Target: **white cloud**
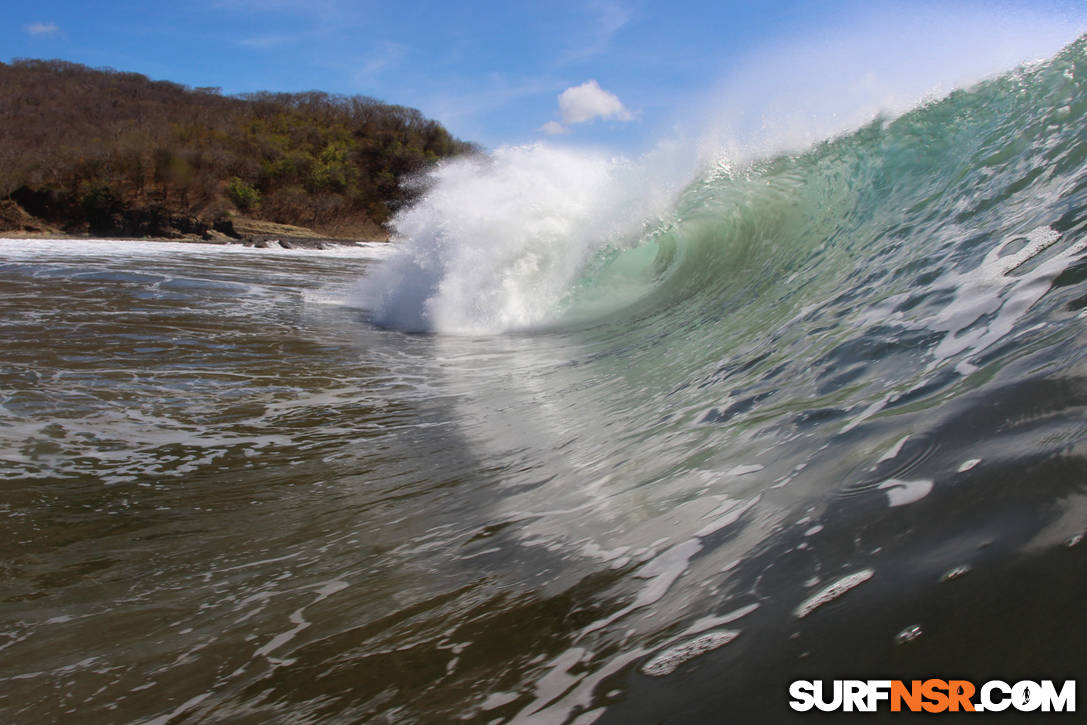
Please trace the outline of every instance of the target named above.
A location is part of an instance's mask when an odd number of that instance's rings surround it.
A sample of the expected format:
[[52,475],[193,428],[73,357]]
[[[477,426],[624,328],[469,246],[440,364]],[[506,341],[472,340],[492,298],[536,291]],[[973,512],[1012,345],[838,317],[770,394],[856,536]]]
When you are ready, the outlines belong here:
[[53,35],[59,33],[59,27],[53,22],[43,23],[45,22],[39,22],[26,25],[25,30],[31,35],[36,36]]
[[562,120],[566,124],[574,124],[587,122],[599,118],[629,121],[633,119],[633,115],[626,109],[616,95],[602,89],[595,80],[590,80],[580,85],[568,88],[557,97]]
[[565,126],[557,121],[552,120],[541,126],[539,130],[552,135],[565,134],[571,131]]

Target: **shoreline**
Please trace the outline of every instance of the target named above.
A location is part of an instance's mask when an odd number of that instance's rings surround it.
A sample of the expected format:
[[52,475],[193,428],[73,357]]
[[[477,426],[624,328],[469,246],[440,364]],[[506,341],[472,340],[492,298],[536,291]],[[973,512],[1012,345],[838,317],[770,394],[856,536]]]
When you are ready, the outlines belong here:
[[173,237],[164,236],[126,237],[99,236],[41,231],[0,231],[0,240],[16,241],[27,240],[87,241],[176,243],[189,244],[206,244],[224,246],[236,246],[261,249],[277,248],[284,249],[327,249],[356,246],[362,244],[386,244],[390,242],[390,238],[349,238],[324,236],[307,229],[308,235],[266,233],[234,237],[219,233],[206,236],[189,234]]
[[202,223],[196,226],[168,225],[148,230],[162,233],[141,236],[97,235],[71,229],[66,231],[61,227],[31,215],[16,203],[10,201],[0,201],[0,237],[12,239],[32,239],[138,241],[164,241],[215,244],[238,244],[251,247],[264,248],[275,245],[286,249],[299,248],[322,249],[330,246],[351,246],[357,243],[381,243],[389,241],[389,234],[377,225],[369,225],[370,228],[338,229],[341,234],[345,231],[364,234],[360,236],[326,235],[308,227],[274,222],[238,215],[213,225]]
[[111,243],[150,243],[159,244],[204,245],[229,248],[269,250],[327,251],[341,249],[351,249],[371,245],[388,245],[390,240],[378,239],[345,239],[341,238],[299,239],[273,239],[254,241],[250,240],[228,239],[224,240],[214,239],[210,240],[191,235],[181,238],[159,237],[127,237],[91,236],[64,234],[15,234],[0,231],[0,243],[38,242]]

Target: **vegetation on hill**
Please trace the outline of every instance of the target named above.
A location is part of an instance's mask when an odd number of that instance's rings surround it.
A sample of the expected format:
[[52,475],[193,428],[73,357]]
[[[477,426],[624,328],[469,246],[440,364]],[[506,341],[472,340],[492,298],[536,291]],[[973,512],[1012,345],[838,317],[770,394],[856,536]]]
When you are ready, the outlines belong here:
[[88,67],[64,61],[18,60],[0,66],[0,199],[68,232],[129,236],[169,236],[204,233],[213,228],[231,235],[234,216],[308,227],[338,238],[379,235],[383,224],[419,191],[406,178],[442,158],[476,150],[418,111],[359,96],[346,97],[319,92],[222,95],[218,88],[190,88],[167,81],[152,81],[143,75]]

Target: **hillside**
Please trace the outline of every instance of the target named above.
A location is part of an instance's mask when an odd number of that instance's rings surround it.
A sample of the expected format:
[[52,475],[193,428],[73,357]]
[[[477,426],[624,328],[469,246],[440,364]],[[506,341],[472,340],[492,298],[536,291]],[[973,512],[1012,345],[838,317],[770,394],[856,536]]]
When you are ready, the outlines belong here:
[[349,238],[378,237],[394,211],[419,193],[406,179],[442,158],[477,150],[474,145],[456,139],[436,121],[426,119],[415,109],[385,104],[368,97],[331,95],[323,92],[222,95],[218,88],[194,88],[109,69],[94,69],[64,61],[18,60],[0,66],[0,206],[0,231],[53,229],[104,236],[175,236],[217,232],[239,237],[233,221],[245,219],[308,227],[328,236]]

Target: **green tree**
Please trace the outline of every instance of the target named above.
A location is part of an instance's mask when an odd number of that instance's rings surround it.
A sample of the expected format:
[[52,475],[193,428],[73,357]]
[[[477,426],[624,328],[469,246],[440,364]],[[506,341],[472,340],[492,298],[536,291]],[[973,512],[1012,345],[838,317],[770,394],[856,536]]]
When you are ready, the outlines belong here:
[[248,183],[237,177],[233,177],[228,184],[228,193],[232,201],[239,210],[243,212],[249,212],[258,208],[260,204],[261,195],[257,189]]

